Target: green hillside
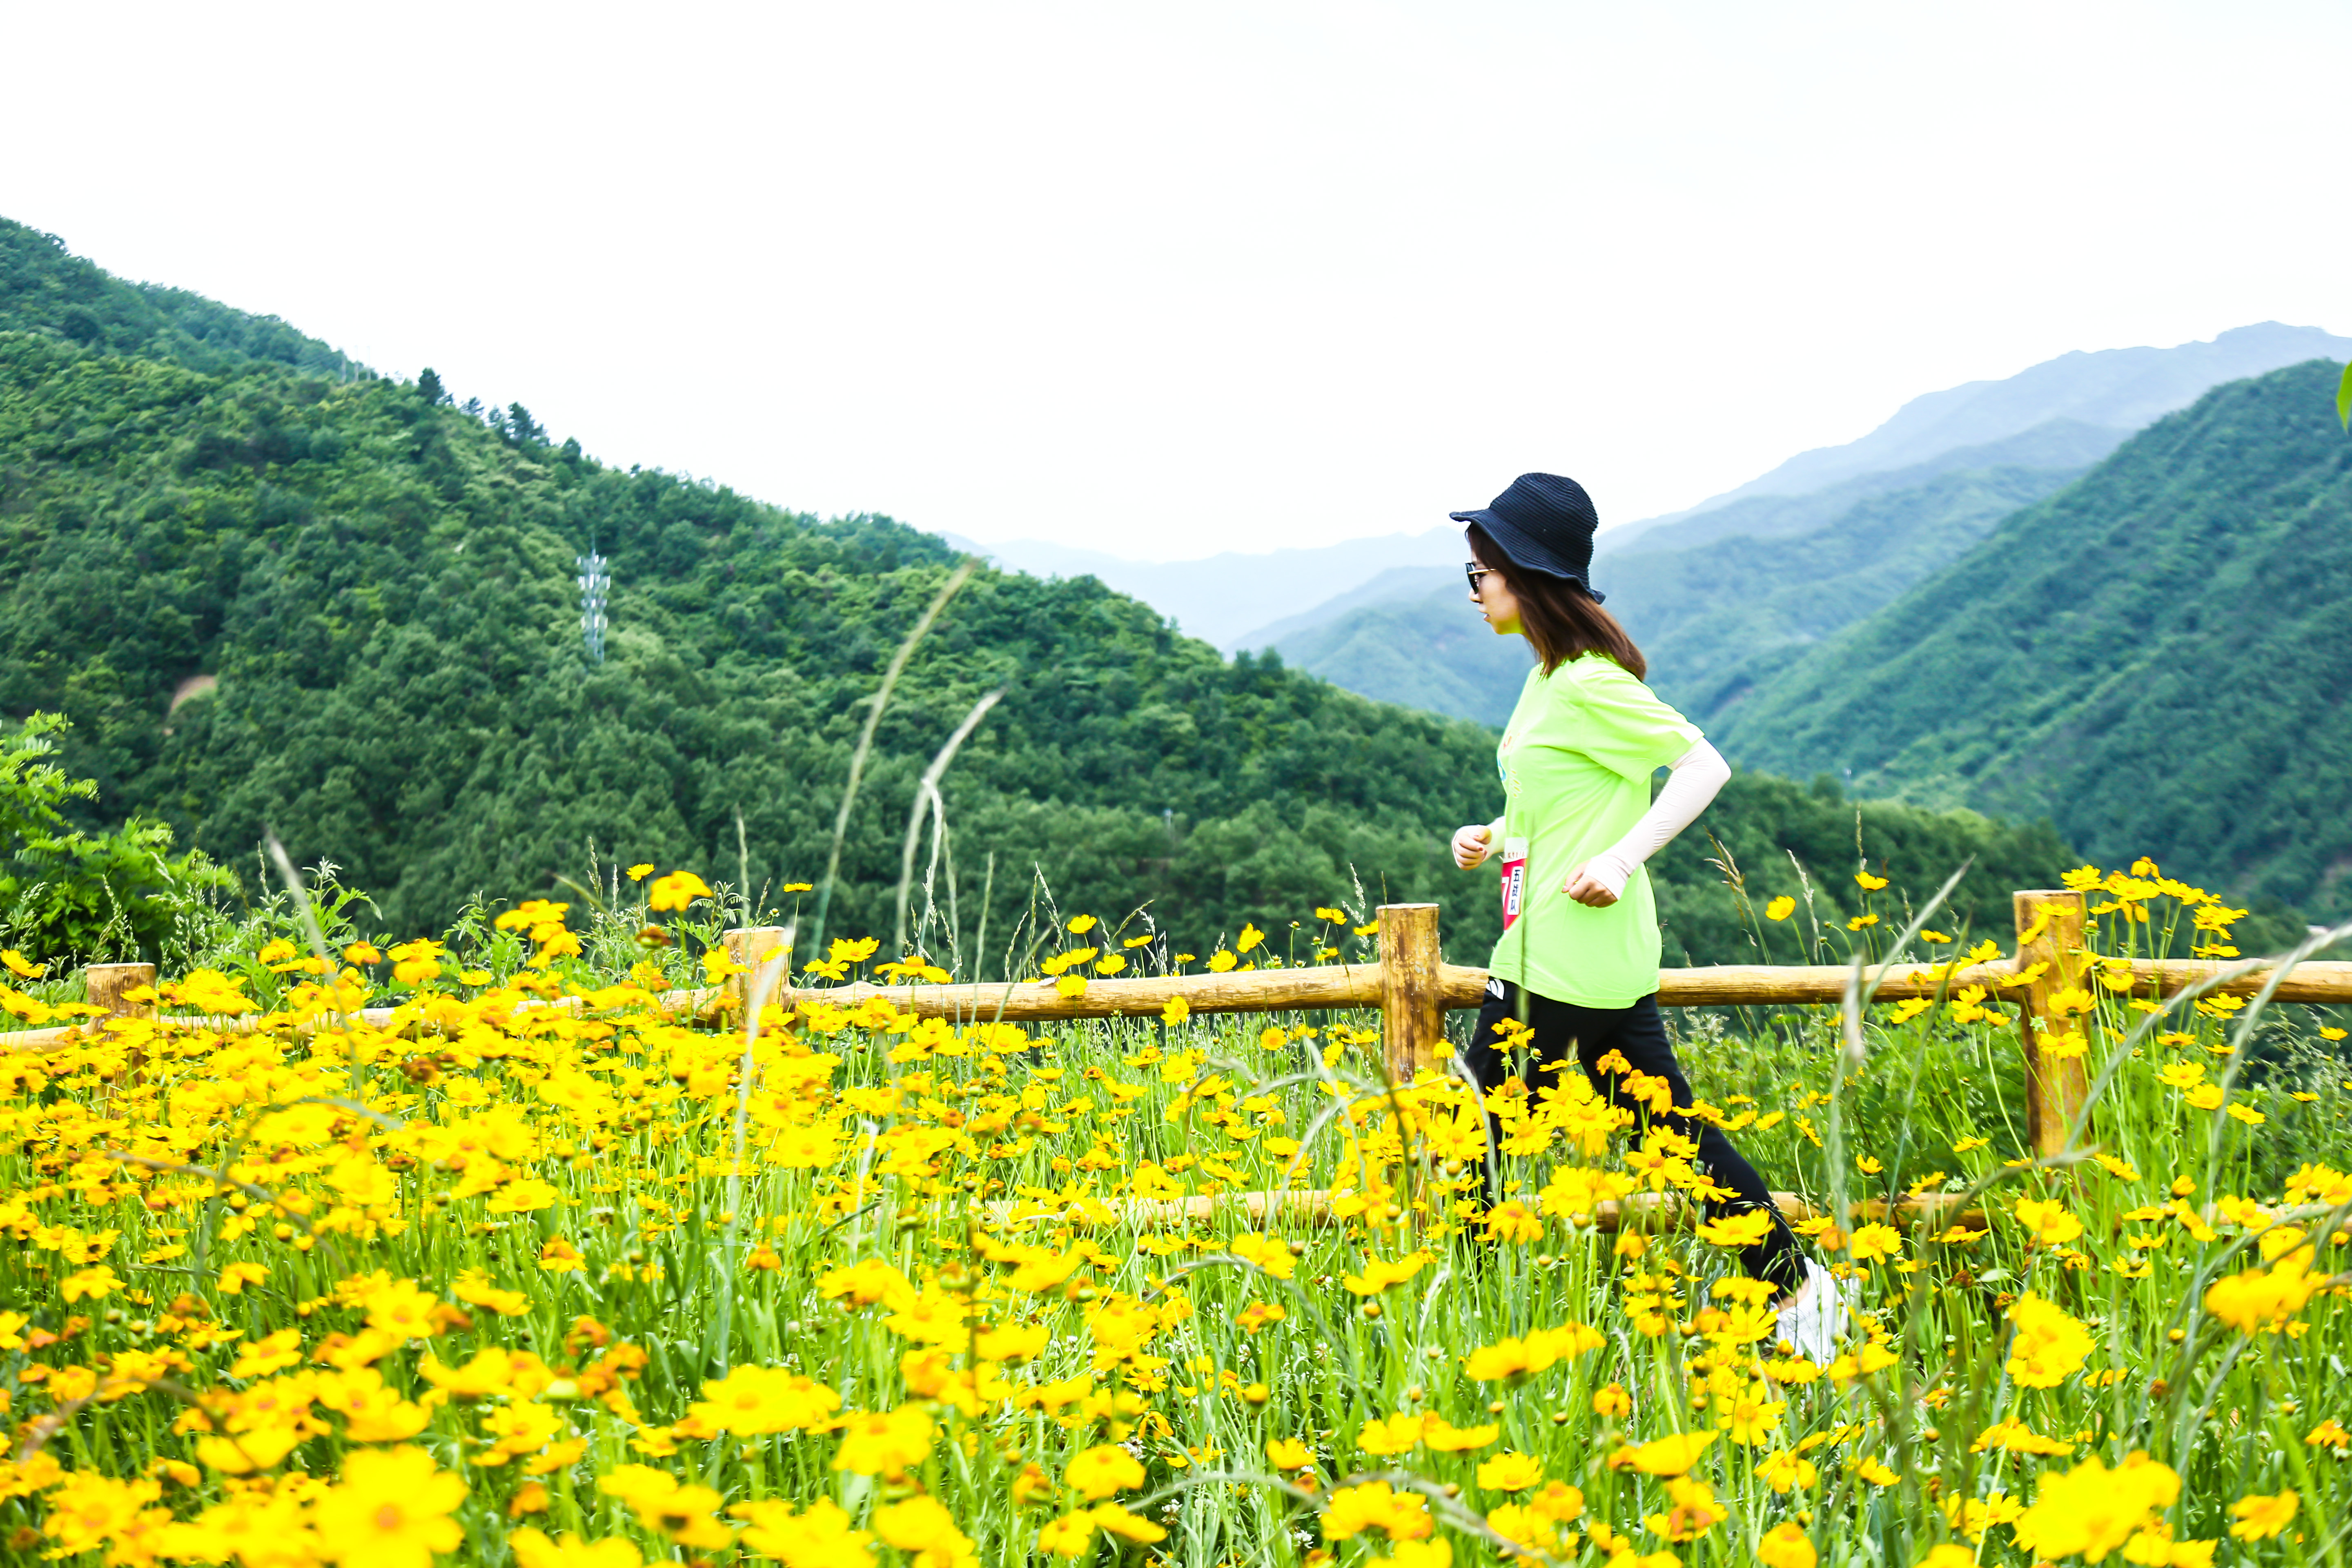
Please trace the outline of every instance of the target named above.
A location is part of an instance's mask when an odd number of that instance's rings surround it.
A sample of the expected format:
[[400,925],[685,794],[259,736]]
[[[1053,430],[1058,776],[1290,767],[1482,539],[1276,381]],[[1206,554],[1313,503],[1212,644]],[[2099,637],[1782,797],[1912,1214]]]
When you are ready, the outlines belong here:
[[[878,518],[824,524],[667,476],[603,469],[569,446],[513,437],[386,380],[339,384],[258,366],[224,377],[0,335],[0,510],[10,542],[0,573],[0,709],[61,709],[76,721],[66,755],[115,809],[152,811],[225,858],[239,858],[269,826],[300,856],[337,859],[401,927],[441,920],[471,892],[541,892],[556,874],[584,875],[592,839],[609,856],[732,870],[740,809],[754,882],[808,879],[819,866],[865,697],[953,560],[940,542]],[[1008,908],[1041,861],[1061,897],[1100,908],[1130,895],[1165,897],[1202,922],[1304,910],[1345,890],[1347,859],[1401,893],[1433,891],[1440,851],[1423,825],[1475,816],[1487,792],[1492,741],[1478,727],[1381,707],[1276,666],[1222,660],[1099,584],[981,574],[912,663],[880,732],[844,918],[868,926],[880,918],[915,774],[976,697],[1000,684],[1009,695],[960,756],[948,798],[971,880],[993,848]],[[592,532],[614,564],[609,656],[585,661],[572,572]],[[218,686],[171,712],[173,694],[199,674]]]
[[1529,667],[1528,646],[1522,638],[1498,637],[1477,616],[1455,572],[1451,584],[1430,594],[1356,607],[1321,624],[1282,637],[1275,651],[1298,668],[1382,701],[1472,719],[1498,729],[1507,721]]
[[1730,537],[1690,549],[1617,554],[1605,561],[1600,578],[1609,603],[1649,658],[1655,688],[1703,725],[1805,647],[1868,616],[1974,545],[2003,517],[2060,489],[2080,471],[2009,468],[1947,472],[1916,486],[1859,500],[1821,529],[1791,537]]
[[123,281],[67,251],[61,240],[0,216],[0,330],[49,334],[106,352],[169,361],[201,371],[223,371],[256,362],[278,364],[340,380],[371,374],[348,357],[273,317],[257,317],[183,290]]
[[[0,326],[0,718],[58,711],[70,720],[60,760],[98,794],[62,805],[92,828],[143,813],[241,873],[247,897],[266,889],[254,848],[270,829],[303,861],[333,860],[394,933],[438,931],[470,896],[565,895],[562,880],[646,859],[773,890],[821,873],[852,750],[884,666],[955,563],[945,542],[878,517],[821,521],[664,473],[614,470],[543,436],[521,410],[479,417],[430,391],[311,355],[310,339],[198,300],[179,317],[140,318],[133,291],[17,228]],[[834,931],[888,932],[916,775],[980,695],[1005,689],[944,782],[960,932],[1000,949],[1040,874],[1061,908],[1118,914],[1141,903],[1192,943],[1254,921],[1271,931],[1352,895],[1441,900],[1455,954],[1477,961],[1496,927],[1491,875],[1453,869],[1443,847],[1453,826],[1493,813],[1492,730],[1365,700],[1268,658],[1230,660],[1093,580],[1051,581],[981,570],[950,606],[897,687],[852,820]],[[1790,850],[1821,874],[1828,917],[1852,905],[1857,811],[1837,794],[1743,774],[1707,819],[1750,871],[1757,898],[1798,889]],[[1862,810],[1863,852],[1923,892],[1968,854],[1979,857],[1959,918],[1998,924],[2010,887],[2045,880],[2066,857],[2049,833],[1875,805]],[[1710,962],[1750,953],[1701,835],[1660,865],[1672,952]],[[574,560],[593,542],[613,563],[608,654],[593,663],[581,638]],[[131,333],[138,357],[56,324],[66,298]]]
[[2352,643],[2344,627],[2352,595],[2352,446],[2332,415],[2337,367],[2317,361],[2217,389],[2140,434],[2074,486],[2007,519],[1974,550],[1880,612],[1819,647],[1718,717],[1718,739],[1736,758],[1791,772],[1851,772],[1856,789],[1924,804],[2051,816],[2077,848],[2109,860],[2149,853],[2175,873],[2329,911],[2346,908],[2352,859]]

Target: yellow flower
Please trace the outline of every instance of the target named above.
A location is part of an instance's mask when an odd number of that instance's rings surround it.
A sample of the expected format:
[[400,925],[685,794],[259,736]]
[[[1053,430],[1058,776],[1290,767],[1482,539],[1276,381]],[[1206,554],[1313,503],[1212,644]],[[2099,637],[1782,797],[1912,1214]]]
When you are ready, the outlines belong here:
[[438,1298],[420,1289],[415,1279],[391,1280],[378,1274],[378,1282],[362,1296],[361,1304],[367,1310],[367,1326],[400,1339],[428,1337],[439,1331],[432,1313],[441,1304]]
[[1483,1489],[1495,1491],[1520,1491],[1534,1486],[1543,1479],[1544,1465],[1538,1458],[1512,1451],[1507,1451],[1481,1463],[1476,1473],[1478,1484]]
[[2053,1303],[2029,1292],[2011,1308],[2009,1316],[2014,1331],[2006,1369],[2021,1386],[2053,1388],[2081,1368],[2095,1344],[2087,1328]]
[[934,1564],[940,1568],[972,1557],[976,1544],[956,1527],[951,1514],[936,1498],[919,1494],[903,1501],[877,1509],[869,1521],[880,1540],[898,1550],[919,1554],[919,1561],[928,1568]]
[[341,1481],[320,1497],[310,1510],[320,1556],[351,1568],[429,1568],[434,1553],[454,1552],[464,1540],[464,1529],[450,1516],[464,1502],[468,1489],[460,1476],[441,1470],[425,1448],[404,1447],[386,1449],[355,1449],[344,1456]]
[[2063,1245],[2083,1235],[2083,1225],[2056,1200],[2037,1200],[2019,1199],[2015,1208],[2016,1218],[2039,1241],[2047,1246]]
[[2179,1477],[2171,1469],[2137,1452],[2111,1472],[2095,1454],[2064,1475],[2045,1471],[2039,1481],[2034,1503],[2017,1519],[2013,1528],[2018,1545],[2044,1558],[2054,1559],[2078,1555],[2094,1563],[2101,1561],[2154,1521],[2157,1514],[2171,1506],[2179,1494]]
[[1297,1261],[1288,1244],[1275,1237],[1257,1233],[1244,1233],[1235,1237],[1228,1243],[1226,1250],[1277,1279],[1290,1279],[1294,1275]]
[[1619,1384],[1612,1382],[1595,1391],[1591,1403],[1594,1413],[1605,1419],[1621,1419],[1630,1415],[1632,1407],[1629,1392]]
[[1134,1513],[1114,1501],[1097,1502],[1089,1511],[1095,1523],[1108,1531],[1139,1542],[1151,1543],[1165,1540],[1168,1531],[1141,1516]]
[[675,1543],[693,1548],[722,1549],[733,1544],[733,1532],[714,1516],[722,1500],[719,1491],[705,1486],[681,1483],[675,1476],[646,1465],[624,1465],[597,1478],[598,1490],[626,1502],[641,1523]]
[[649,890],[649,906],[654,911],[683,911],[696,900],[714,897],[712,890],[696,873],[680,870],[655,879]]
[[1714,1430],[1675,1434],[1633,1447],[1619,1448],[1606,1462],[1612,1469],[1633,1468],[1646,1475],[1664,1478],[1679,1477],[1688,1471],[1720,1434]]
[[1817,1552],[1801,1527],[1793,1521],[1784,1521],[1764,1534],[1757,1542],[1756,1554],[1763,1568],[1815,1568]]
[[1499,1437],[1499,1425],[1491,1424],[1467,1428],[1457,1428],[1433,1415],[1426,1418],[1421,1439],[1428,1447],[1440,1452],[1469,1452],[1490,1445]]
[[124,1287],[110,1267],[101,1265],[80,1269],[63,1279],[58,1286],[59,1296],[67,1304],[80,1300],[101,1300]]
[[1206,967],[1213,973],[1223,973],[1233,970],[1239,961],[1231,951],[1221,949],[1211,955]]
[[235,1262],[223,1266],[218,1276],[218,1288],[222,1294],[239,1295],[247,1285],[260,1284],[268,1280],[270,1271],[267,1266],[250,1262]]
[[29,962],[20,951],[13,949],[0,950],[0,964],[4,964],[12,973],[24,979],[39,979],[47,975],[47,963],[35,964]]
[[2299,1495],[2288,1489],[2273,1496],[2250,1495],[2231,1504],[2231,1516],[2237,1521],[2231,1526],[2230,1533],[2234,1538],[2243,1541],[2263,1540],[2278,1536],[2295,1517],[2299,1507]]
[[1741,1213],[1726,1215],[1722,1218],[1699,1225],[1696,1233],[1698,1239],[1709,1245],[1728,1248],[1743,1248],[1759,1244],[1772,1232],[1774,1222],[1770,1210],[1753,1209]]
[[1190,1005],[1183,996],[1171,996],[1161,1010],[1160,1017],[1163,1023],[1172,1027],[1183,1024],[1190,1016]]
[[1349,1291],[1360,1296],[1376,1295],[1412,1279],[1432,1260],[1429,1252],[1417,1250],[1391,1262],[1373,1257],[1366,1258],[1363,1274],[1343,1276],[1343,1283]]
[[1858,887],[1866,891],[1874,891],[1885,889],[1888,884],[1887,879],[1863,870],[1856,873],[1854,879]]
[[1321,1523],[1326,1541],[1343,1541],[1371,1531],[1381,1531],[1393,1541],[1412,1541],[1430,1535],[1434,1526],[1424,1501],[1414,1494],[1395,1492],[1388,1482],[1377,1481],[1332,1491]]
[[1245,923],[1234,945],[1236,953],[1246,954],[1263,943],[1265,934],[1251,924]]
[[741,1532],[742,1544],[758,1552],[791,1564],[808,1564],[812,1568],[827,1568],[838,1564],[855,1564],[861,1568],[871,1562],[872,1533],[853,1528],[849,1515],[830,1499],[821,1499],[810,1504],[805,1512],[795,1512],[791,1503],[777,1499],[737,1503],[729,1511],[747,1522]]
[[2252,1334],[2267,1328],[2276,1329],[2301,1311],[2312,1295],[2326,1282],[2326,1275],[2313,1277],[2305,1269],[2310,1249],[2305,1248],[2279,1259],[2268,1270],[2255,1268],[2218,1280],[2207,1291],[2204,1303],[2207,1310],[2242,1333]]
[[1124,1448],[1112,1445],[1097,1445],[1074,1457],[1065,1471],[1065,1483],[1090,1501],[1097,1501],[1118,1491],[1141,1487],[1146,1474],[1140,1463]]
[[1818,1479],[1818,1470],[1811,1461],[1788,1448],[1775,1450],[1758,1465],[1757,1473],[1778,1494],[1786,1495],[1792,1489],[1810,1489]]
[[206,1468],[228,1475],[242,1476],[274,1468],[305,1439],[305,1433],[295,1425],[260,1426],[229,1435],[208,1436],[198,1438],[194,1450],[197,1460]]
[[1356,1446],[1360,1451],[1383,1456],[1391,1456],[1408,1452],[1421,1443],[1427,1418],[1415,1413],[1401,1413],[1394,1417],[1371,1419],[1358,1433]]
[[1782,895],[1774,898],[1767,905],[1764,912],[1767,919],[1775,921],[1786,921],[1792,914],[1796,907],[1796,901],[1792,896]]
[[1040,1553],[1076,1559],[1092,1554],[1095,1525],[1091,1513],[1084,1509],[1051,1521],[1041,1528],[1035,1545]]
[[898,1476],[918,1464],[929,1453],[935,1430],[930,1416],[919,1407],[908,1405],[883,1413],[851,1413],[841,1420],[842,1444],[831,1468],[867,1475]]
[[171,1517],[165,1510],[145,1507],[160,1497],[161,1483],[152,1479],[130,1481],[79,1471],[66,1474],[47,1499],[43,1529],[58,1557],[106,1547],[108,1562],[115,1564],[153,1561],[156,1529],[169,1524]]
[[1769,1401],[1749,1396],[1732,1400],[1721,1410],[1717,1426],[1727,1433],[1734,1442],[1745,1447],[1759,1446],[1768,1440],[1773,1429],[1777,1427],[1787,1407],[1785,1401]]
[[840,1404],[840,1395],[829,1386],[785,1369],[746,1365],[734,1368],[725,1379],[705,1381],[702,1385],[704,1399],[690,1405],[690,1415],[714,1429],[746,1436],[772,1435],[817,1426],[828,1420]]
[[1097,922],[1097,918],[1090,914],[1083,914],[1069,921],[1065,928],[1072,934],[1082,935],[1092,930]]
[[592,1542],[573,1532],[566,1532],[558,1542],[535,1528],[526,1527],[511,1532],[507,1539],[519,1568],[643,1568],[643,1559],[634,1544],[616,1537]]
[[641,882],[656,868],[655,863],[638,863],[626,868],[625,874],[632,882]]
[[1295,1439],[1268,1439],[1265,1450],[1269,1462],[1280,1470],[1294,1470],[1310,1466],[1314,1461],[1312,1450]]
[[1860,1261],[1899,1257],[1902,1247],[1902,1237],[1895,1227],[1882,1223],[1870,1223],[1858,1227],[1852,1233],[1848,1245],[1849,1255]]
[[1710,1483],[1677,1475],[1668,1480],[1668,1490],[1673,1506],[1664,1513],[1645,1515],[1643,1522],[1654,1532],[1675,1543],[1698,1541],[1729,1514],[1727,1507],[1716,1500]]

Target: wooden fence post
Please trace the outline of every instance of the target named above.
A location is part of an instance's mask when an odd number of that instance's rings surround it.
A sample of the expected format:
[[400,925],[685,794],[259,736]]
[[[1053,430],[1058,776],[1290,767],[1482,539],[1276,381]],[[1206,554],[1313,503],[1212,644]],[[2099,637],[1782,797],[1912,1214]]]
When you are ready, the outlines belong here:
[[2043,1045],[2044,1035],[2064,1034],[2071,1027],[2087,1027],[2087,1019],[2070,1020],[2052,1011],[2051,1001],[2060,990],[2082,985],[2085,901],[2084,893],[2072,890],[2019,890],[2013,894],[2014,918],[2020,941],[2016,962],[2021,969],[2044,963],[2048,969],[2028,984],[2019,1020],[2025,1068],[2027,1134],[2034,1153],[2047,1156],[2063,1149],[2069,1129],[2086,1103],[2089,1085],[2084,1055],[2054,1056]]
[[111,1016],[132,1018],[152,1018],[156,1014],[153,1001],[126,1001],[125,994],[143,986],[152,988],[157,981],[157,968],[152,963],[89,964],[84,972],[89,1000],[92,1005],[104,1007]]
[[[111,964],[90,964],[84,971],[88,999],[92,1005],[104,1007],[113,1017],[152,1019],[157,1015],[153,1000],[130,1001],[124,994],[155,984],[158,972],[155,964],[133,963]],[[141,1079],[145,1063],[144,1048],[134,1048],[114,1082],[133,1084]],[[99,1021],[89,1020],[93,1029]]]
[[[771,959],[782,947],[787,934],[785,928],[765,927],[731,930],[722,934],[722,944],[730,959],[745,966],[749,973],[729,976],[723,985],[724,1000],[721,1005],[740,1016],[747,1007],[751,986],[762,962]],[[771,998],[781,997],[789,986],[790,976],[788,971]],[[783,962],[789,964],[790,953],[784,953]]]
[[1433,1062],[1444,1036],[1444,1000],[1440,981],[1439,906],[1433,903],[1381,905],[1378,910],[1381,1005],[1386,1063],[1396,1082],[1409,1082],[1419,1068]]

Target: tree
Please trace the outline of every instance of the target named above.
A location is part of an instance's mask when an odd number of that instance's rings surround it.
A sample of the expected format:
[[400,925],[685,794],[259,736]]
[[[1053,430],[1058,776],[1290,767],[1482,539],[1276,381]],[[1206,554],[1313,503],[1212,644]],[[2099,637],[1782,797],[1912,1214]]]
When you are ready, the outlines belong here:
[[80,963],[158,957],[193,916],[203,912],[206,893],[234,888],[235,879],[198,850],[172,857],[173,832],[166,824],[136,816],[110,831],[94,835],[71,827],[64,813],[68,802],[96,798],[96,782],[73,778],[50,759],[69,722],[60,714],[36,711],[12,731],[0,731],[0,944],[28,949],[39,956]]
[[449,403],[450,398],[436,373],[429,366],[420,372],[417,383],[417,392],[429,407]]

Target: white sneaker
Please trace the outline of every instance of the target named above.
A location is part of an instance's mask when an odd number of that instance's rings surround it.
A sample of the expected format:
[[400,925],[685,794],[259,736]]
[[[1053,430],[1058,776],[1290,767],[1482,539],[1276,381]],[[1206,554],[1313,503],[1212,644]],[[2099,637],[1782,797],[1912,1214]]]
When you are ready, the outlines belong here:
[[1846,1292],[1821,1262],[1808,1258],[1806,1280],[1780,1304],[1777,1316],[1779,1336],[1794,1352],[1825,1367],[1837,1357],[1837,1340],[1850,1331],[1852,1321]]

